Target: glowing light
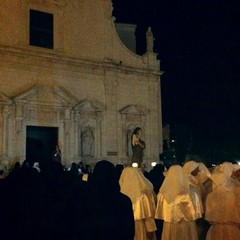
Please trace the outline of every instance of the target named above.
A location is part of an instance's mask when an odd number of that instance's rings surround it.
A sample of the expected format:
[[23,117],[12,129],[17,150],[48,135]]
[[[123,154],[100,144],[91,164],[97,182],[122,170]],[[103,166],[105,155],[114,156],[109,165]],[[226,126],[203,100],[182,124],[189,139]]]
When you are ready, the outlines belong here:
[[138,165],[135,161],[133,164],[132,162],[132,167],[136,167],[134,168],[138,167]]
[[157,164],[157,162],[152,162],[151,165],[153,167],[155,167]]

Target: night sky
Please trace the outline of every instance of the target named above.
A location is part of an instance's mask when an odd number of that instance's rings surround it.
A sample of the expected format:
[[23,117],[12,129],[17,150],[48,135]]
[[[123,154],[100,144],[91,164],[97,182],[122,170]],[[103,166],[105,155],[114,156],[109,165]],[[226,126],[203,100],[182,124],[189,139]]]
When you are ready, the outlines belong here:
[[151,26],[155,39],[155,46],[154,50],[158,55],[158,59],[161,60],[161,69],[164,73],[161,79],[162,99],[163,124],[184,124],[188,126],[201,144],[214,144],[221,148],[233,144],[238,145],[240,150],[240,58],[240,0],[170,0],[143,0],[139,1],[123,0],[113,0],[113,5],[114,9],[113,14],[116,18],[116,22],[137,24],[136,36],[137,38],[137,53],[141,55],[145,52],[145,33],[148,26]]

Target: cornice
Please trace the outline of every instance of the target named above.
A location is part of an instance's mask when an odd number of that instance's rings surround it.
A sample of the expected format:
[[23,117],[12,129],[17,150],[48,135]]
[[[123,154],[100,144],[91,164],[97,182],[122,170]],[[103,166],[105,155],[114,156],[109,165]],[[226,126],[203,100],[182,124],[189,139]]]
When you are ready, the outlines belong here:
[[[64,56],[64,55],[53,50],[48,50],[48,49],[44,51],[34,50],[30,48],[17,48],[5,46],[0,46],[0,55],[4,55],[4,59],[10,61],[12,56],[12,61],[18,62],[18,63],[34,65],[45,67],[53,66],[57,68],[58,67],[67,71],[70,66],[72,71],[77,71],[81,70],[92,69],[102,71],[113,71],[119,74],[119,75],[124,74],[129,74],[145,76],[151,75],[160,77],[163,72],[159,68],[155,69],[129,66],[124,65],[120,62],[112,60],[113,61],[100,61],[88,59],[84,59]],[[30,62],[29,58],[32,58]]]
[[67,0],[28,0],[27,3],[30,4],[38,5],[43,6],[52,6],[58,8],[62,8],[66,6],[67,4]]

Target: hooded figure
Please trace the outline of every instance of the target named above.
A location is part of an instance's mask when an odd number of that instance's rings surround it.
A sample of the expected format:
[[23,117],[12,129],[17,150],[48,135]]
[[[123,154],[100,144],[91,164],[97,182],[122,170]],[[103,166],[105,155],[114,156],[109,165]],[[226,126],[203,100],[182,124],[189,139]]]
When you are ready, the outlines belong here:
[[239,179],[234,176],[236,171],[239,171],[240,166],[227,162],[226,162],[216,167],[212,174],[213,190],[207,196],[205,206],[206,206],[205,213],[205,218],[211,225],[207,233],[206,240],[224,240],[228,239],[235,240],[240,240],[240,184]]
[[121,188],[121,192],[131,198],[134,213],[135,227],[135,240],[141,240],[156,239],[155,231],[157,231],[154,217],[156,204],[156,196],[154,192],[152,183],[143,175],[141,169],[132,167],[125,167],[121,174],[119,182]]
[[203,203],[205,201],[207,193],[209,192],[208,186],[210,182],[209,181],[211,177],[211,174],[205,165],[201,162],[189,161],[184,164],[183,169],[185,173],[189,180],[190,191],[190,195],[192,199],[194,206],[198,219],[196,222],[199,238],[205,238],[206,233],[209,226],[208,222],[204,220],[203,215],[204,214]]
[[189,181],[183,170],[183,168],[179,165],[172,165],[169,169],[157,196],[157,205],[155,217],[158,219],[162,219],[164,220],[162,236],[161,240],[172,240],[185,239],[198,240],[197,231],[195,220],[198,218],[197,217],[192,199],[190,196],[190,192]]
[[199,163],[198,163],[194,161],[188,161],[190,162],[186,162],[183,167],[183,170],[189,181],[189,184],[190,196],[192,199],[196,213],[198,218],[202,218],[203,213],[203,209],[201,193],[201,184],[196,177],[200,171],[199,168]]
[[134,236],[134,221],[131,200],[125,195],[120,192],[120,189],[117,172],[114,165],[111,162],[104,160],[97,162],[91,177],[87,182],[88,186],[86,200],[84,207],[85,212],[82,215],[82,220],[79,224],[79,234],[77,239],[86,240],[92,239],[97,240],[133,240]]

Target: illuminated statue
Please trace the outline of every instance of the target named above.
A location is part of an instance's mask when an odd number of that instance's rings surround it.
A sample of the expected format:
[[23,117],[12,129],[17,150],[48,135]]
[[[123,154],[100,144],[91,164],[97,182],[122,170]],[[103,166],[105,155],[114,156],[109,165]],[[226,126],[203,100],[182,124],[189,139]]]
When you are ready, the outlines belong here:
[[147,52],[153,52],[154,41],[155,39],[153,36],[153,34],[151,28],[152,27],[148,27],[146,34],[147,49]]

